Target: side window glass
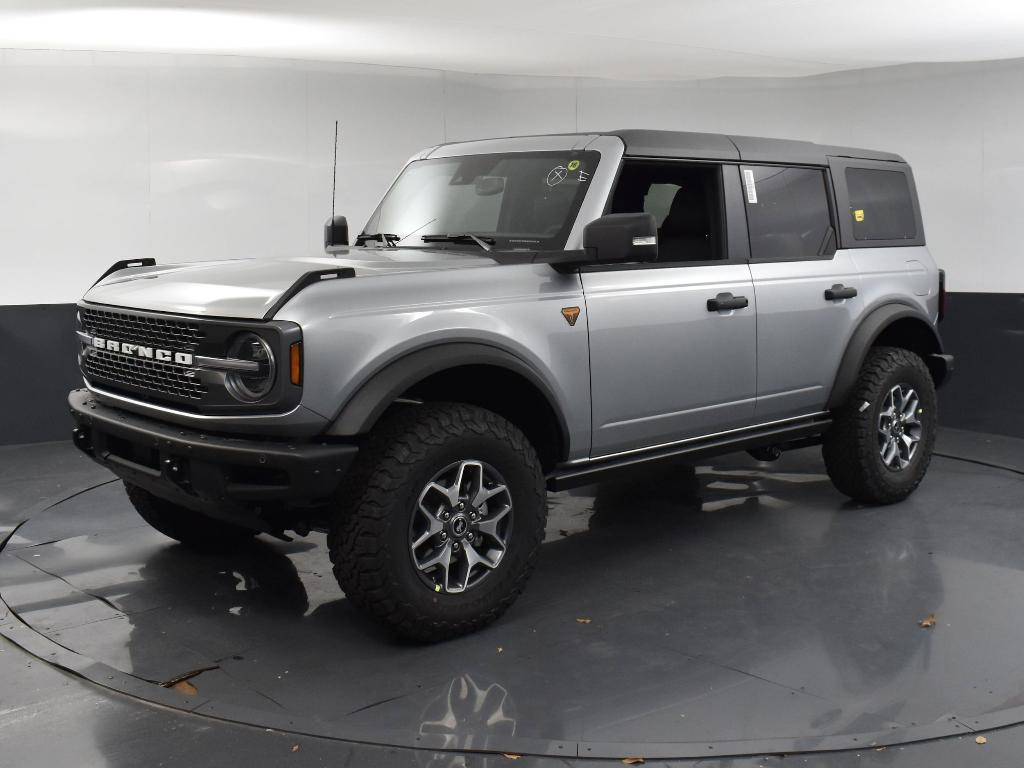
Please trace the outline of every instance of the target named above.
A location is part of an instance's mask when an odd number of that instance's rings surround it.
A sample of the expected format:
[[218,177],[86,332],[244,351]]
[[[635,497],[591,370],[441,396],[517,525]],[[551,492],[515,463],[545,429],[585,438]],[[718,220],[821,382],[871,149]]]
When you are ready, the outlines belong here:
[[774,166],[743,166],[742,170],[752,259],[790,260],[809,259],[830,256],[835,250],[835,233],[831,223],[825,174],[823,170]]
[[853,237],[858,241],[913,239],[917,236],[914,207],[906,174],[901,171],[895,171],[855,168],[846,168],[845,174],[850,204],[850,215],[853,220]]
[[611,213],[631,213],[644,212],[653,214],[658,224],[659,262],[704,262],[725,258],[725,240],[723,229],[721,166],[674,162],[626,160],[612,197]]

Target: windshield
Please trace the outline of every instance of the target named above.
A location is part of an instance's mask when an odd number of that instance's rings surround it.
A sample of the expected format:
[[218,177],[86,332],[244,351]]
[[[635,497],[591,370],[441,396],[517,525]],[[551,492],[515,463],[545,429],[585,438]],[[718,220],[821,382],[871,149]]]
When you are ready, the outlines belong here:
[[414,161],[405,168],[370,219],[361,237],[372,236],[369,243],[434,248],[439,241],[446,247],[480,250],[479,237],[497,249],[556,250],[563,248],[600,158],[596,151],[566,151],[562,152],[524,152],[475,155]]

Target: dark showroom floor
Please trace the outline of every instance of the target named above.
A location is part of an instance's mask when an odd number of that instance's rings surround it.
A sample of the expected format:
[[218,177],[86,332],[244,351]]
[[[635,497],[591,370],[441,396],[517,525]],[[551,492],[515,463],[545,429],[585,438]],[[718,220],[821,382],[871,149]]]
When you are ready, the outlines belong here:
[[861,508],[832,490],[815,449],[793,452],[771,466],[740,455],[551,496],[548,539],[529,589],[503,620],[475,635],[431,647],[398,642],[356,614],[336,588],[320,535],[288,543],[264,538],[230,556],[191,553],[147,527],[129,507],[120,484],[61,443],[0,449],[0,740],[0,764],[14,766],[266,765],[455,766],[564,764],[642,756],[648,764],[695,761],[716,766],[846,765],[1020,765],[1024,747],[1024,580],[1024,441],[946,430],[925,482],[907,502],[889,508]]

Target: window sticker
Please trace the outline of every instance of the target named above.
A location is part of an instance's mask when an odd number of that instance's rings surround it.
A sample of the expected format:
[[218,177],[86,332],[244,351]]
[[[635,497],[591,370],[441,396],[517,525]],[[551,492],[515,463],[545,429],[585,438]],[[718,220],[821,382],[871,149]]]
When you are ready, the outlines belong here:
[[568,169],[564,166],[558,165],[551,170],[547,175],[546,182],[549,187],[554,187],[563,182],[568,177]]
[[571,160],[567,166],[567,170],[571,172],[576,171],[580,166],[580,160]]
[[758,202],[754,174],[753,170],[749,169],[744,169],[743,171],[744,183],[747,201],[750,204],[755,204]]
[[864,209],[858,209],[853,211],[854,217],[855,222],[863,222],[865,217]]

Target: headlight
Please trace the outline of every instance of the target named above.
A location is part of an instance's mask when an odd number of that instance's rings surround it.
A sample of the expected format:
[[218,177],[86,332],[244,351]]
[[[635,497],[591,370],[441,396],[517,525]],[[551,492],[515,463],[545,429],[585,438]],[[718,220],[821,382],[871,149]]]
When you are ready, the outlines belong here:
[[275,383],[276,366],[272,349],[263,338],[254,333],[244,333],[235,338],[229,348],[228,357],[234,359],[258,364],[253,371],[231,371],[225,378],[226,387],[232,396],[241,401],[250,403],[259,401],[270,393]]

